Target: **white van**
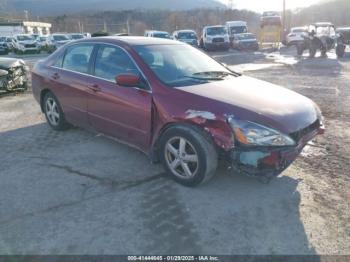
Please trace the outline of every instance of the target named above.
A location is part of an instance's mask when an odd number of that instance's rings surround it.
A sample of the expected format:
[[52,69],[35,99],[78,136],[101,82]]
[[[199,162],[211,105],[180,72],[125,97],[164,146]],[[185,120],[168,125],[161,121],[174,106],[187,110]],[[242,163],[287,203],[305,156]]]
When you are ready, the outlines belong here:
[[228,33],[226,27],[222,25],[218,25],[214,26],[207,26],[203,28],[202,37],[200,42],[200,46],[205,49],[208,50],[215,50],[220,49],[229,50],[230,46],[230,42]]
[[144,36],[148,37],[163,38],[167,39],[171,39],[170,35],[169,33],[164,31],[159,31],[152,30],[148,31],[145,31],[145,32]]
[[225,23],[225,25],[227,29],[230,39],[230,43],[232,43],[234,39],[234,35],[238,34],[247,33],[248,31],[247,22],[243,21],[229,21]]

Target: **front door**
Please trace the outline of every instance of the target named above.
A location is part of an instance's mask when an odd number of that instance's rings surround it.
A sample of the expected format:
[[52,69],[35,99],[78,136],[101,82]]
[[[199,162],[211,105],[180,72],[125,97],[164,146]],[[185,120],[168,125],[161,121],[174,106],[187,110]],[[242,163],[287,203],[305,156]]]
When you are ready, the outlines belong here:
[[100,45],[97,51],[93,70],[92,74],[96,77],[94,80],[88,101],[88,117],[91,124],[96,130],[111,136],[115,137],[133,145],[147,152],[150,141],[151,123],[152,95],[148,85],[141,87],[124,87],[117,85],[115,80],[118,75],[128,73],[142,75],[136,66],[134,62],[126,52],[118,46],[112,45]]

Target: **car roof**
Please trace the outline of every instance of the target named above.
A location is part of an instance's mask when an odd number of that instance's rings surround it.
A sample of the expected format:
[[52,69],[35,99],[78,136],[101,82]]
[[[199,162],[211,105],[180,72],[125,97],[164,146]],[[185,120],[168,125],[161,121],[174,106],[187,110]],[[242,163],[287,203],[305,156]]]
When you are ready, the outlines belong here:
[[153,45],[185,45],[184,43],[176,41],[170,39],[156,38],[151,37],[135,36],[108,36],[104,37],[98,37],[83,39],[75,41],[75,43],[84,42],[94,42],[99,43],[97,42],[121,44],[132,46]]
[[175,31],[179,33],[180,32],[194,32],[195,34],[195,31],[191,29],[185,29],[181,30],[179,30]]
[[226,27],[223,25],[215,25],[211,26],[205,26],[204,29],[211,28]]
[[312,25],[321,27],[322,26],[334,26],[332,23],[328,22],[319,22],[311,24]]

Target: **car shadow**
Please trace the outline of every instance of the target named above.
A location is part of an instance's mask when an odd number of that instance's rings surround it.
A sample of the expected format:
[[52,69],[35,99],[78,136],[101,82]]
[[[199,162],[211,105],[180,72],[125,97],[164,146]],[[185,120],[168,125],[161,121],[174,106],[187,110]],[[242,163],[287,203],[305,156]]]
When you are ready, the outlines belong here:
[[[139,205],[135,217],[130,216],[128,224],[132,225],[134,220],[142,219],[143,229],[137,238],[129,240],[136,244],[144,254],[203,254],[256,254],[260,255],[283,254],[300,254],[311,255],[316,253],[308,240],[300,210],[301,196],[297,186],[302,182],[289,176],[283,176],[275,179],[268,184],[263,184],[254,178],[237,175],[222,167],[218,169],[216,176],[208,183],[196,188],[187,188],[179,185],[162,175],[162,168],[158,165],[152,165],[145,155],[136,150],[111,140],[77,128],[64,132],[57,132],[50,129],[47,124],[43,123],[1,133],[0,148],[2,178],[4,185],[13,183],[20,197],[7,200],[2,206],[8,212],[1,220],[11,221],[17,217],[24,217],[40,207],[45,213],[75,205],[70,203],[70,195],[78,194],[76,188],[70,193],[70,188],[54,187],[43,188],[52,180],[56,183],[69,179],[72,183],[82,183],[81,178],[87,179],[100,190],[85,189],[83,197],[92,197],[94,193],[104,190],[111,192],[134,188],[141,193],[136,204]],[[88,220],[88,216],[84,217],[84,212],[96,208],[87,202],[85,208],[79,211],[80,218]],[[54,206],[58,196],[68,202]],[[38,193],[47,195],[45,199],[32,197]],[[94,241],[107,241],[103,237]],[[69,177],[79,177],[78,182]],[[22,209],[11,208],[20,205]],[[7,189],[1,187],[0,193]],[[105,249],[105,253],[114,252]]]

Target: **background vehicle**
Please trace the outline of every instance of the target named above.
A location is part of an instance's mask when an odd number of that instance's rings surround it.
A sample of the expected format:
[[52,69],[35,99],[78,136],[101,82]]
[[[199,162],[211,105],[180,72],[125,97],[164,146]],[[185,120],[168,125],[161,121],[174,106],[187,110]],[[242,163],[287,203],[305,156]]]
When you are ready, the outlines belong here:
[[40,45],[40,50],[43,51],[50,53],[55,49],[51,42],[52,41],[50,41],[48,36],[40,36],[40,38],[39,36],[37,40],[38,42],[39,47]]
[[251,33],[244,33],[240,34],[236,34],[234,37],[233,43],[232,44],[233,48],[240,50],[255,50],[255,51],[259,50],[259,44],[256,35],[255,35]]
[[234,36],[237,34],[247,33],[248,31],[247,22],[241,21],[229,21],[225,23],[230,39],[231,45],[234,39]]
[[297,45],[298,42],[302,42],[304,40],[303,35],[304,33],[305,35],[308,31],[307,27],[294,27],[292,28],[291,28],[290,32],[286,37],[286,45],[288,46]]
[[29,71],[24,61],[19,59],[13,58],[0,58],[0,90],[3,91],[26,90],[27,88],[27,80],[28,82],[27,75],[28,71]]
[[67,35],[71,40],[77,40],[85,38],[84,34],[76,33],[72,33]]
[[213,50],[222,49],[227,51],[230,47],[230,41],[226,26],[218,25],[216,26],[207,26],[203,28],[202,36],[200,42],[200,47],[201,47],[206,50]]
[[179,30],[174,32],[173,33],[173,39],[189,44],[194,46],[198,46],[198,38],[196,32],[193,30]]
[[171,38],[169,33],[164,31],[145,31],[145,35],[143,36],[149,37],[162,38],[169,39]]
[[16,38],[16,44],[17,42],[15,49],[15,53],[21,54],[29,52],[34,53],[40,53],[40,46],[39,46],[37,41],[29,34],[19,34],[14,36],[15,40]]
[[71,39],[65,34],[60,33],[56,33],[49,36],[48,40],[50,43],[49,53],[50,52],[52,52],[62,46],[71,41]]
[[315,57],[317,50],[320,50],[322,56],[326,56],[327,52],[332,49],[336,49],[336,53],[338,57],[342,57],[344,54],[346,45],[342,43],[340,36],[336,34],[335,26],[331,23],[327,22],[322,22],[316,23],[310,25],[308,29],[308,34],[303,35],[304,41],[297,43],[297,51],[298,55],[302,55],[305,50],[309,48],[309,55],[311,58]]
[[7,41],[8,38],[3,36],[4,37],[0,37],[0,54],[3,54],[7,55],[11,50],[11,49],[8,42]]

